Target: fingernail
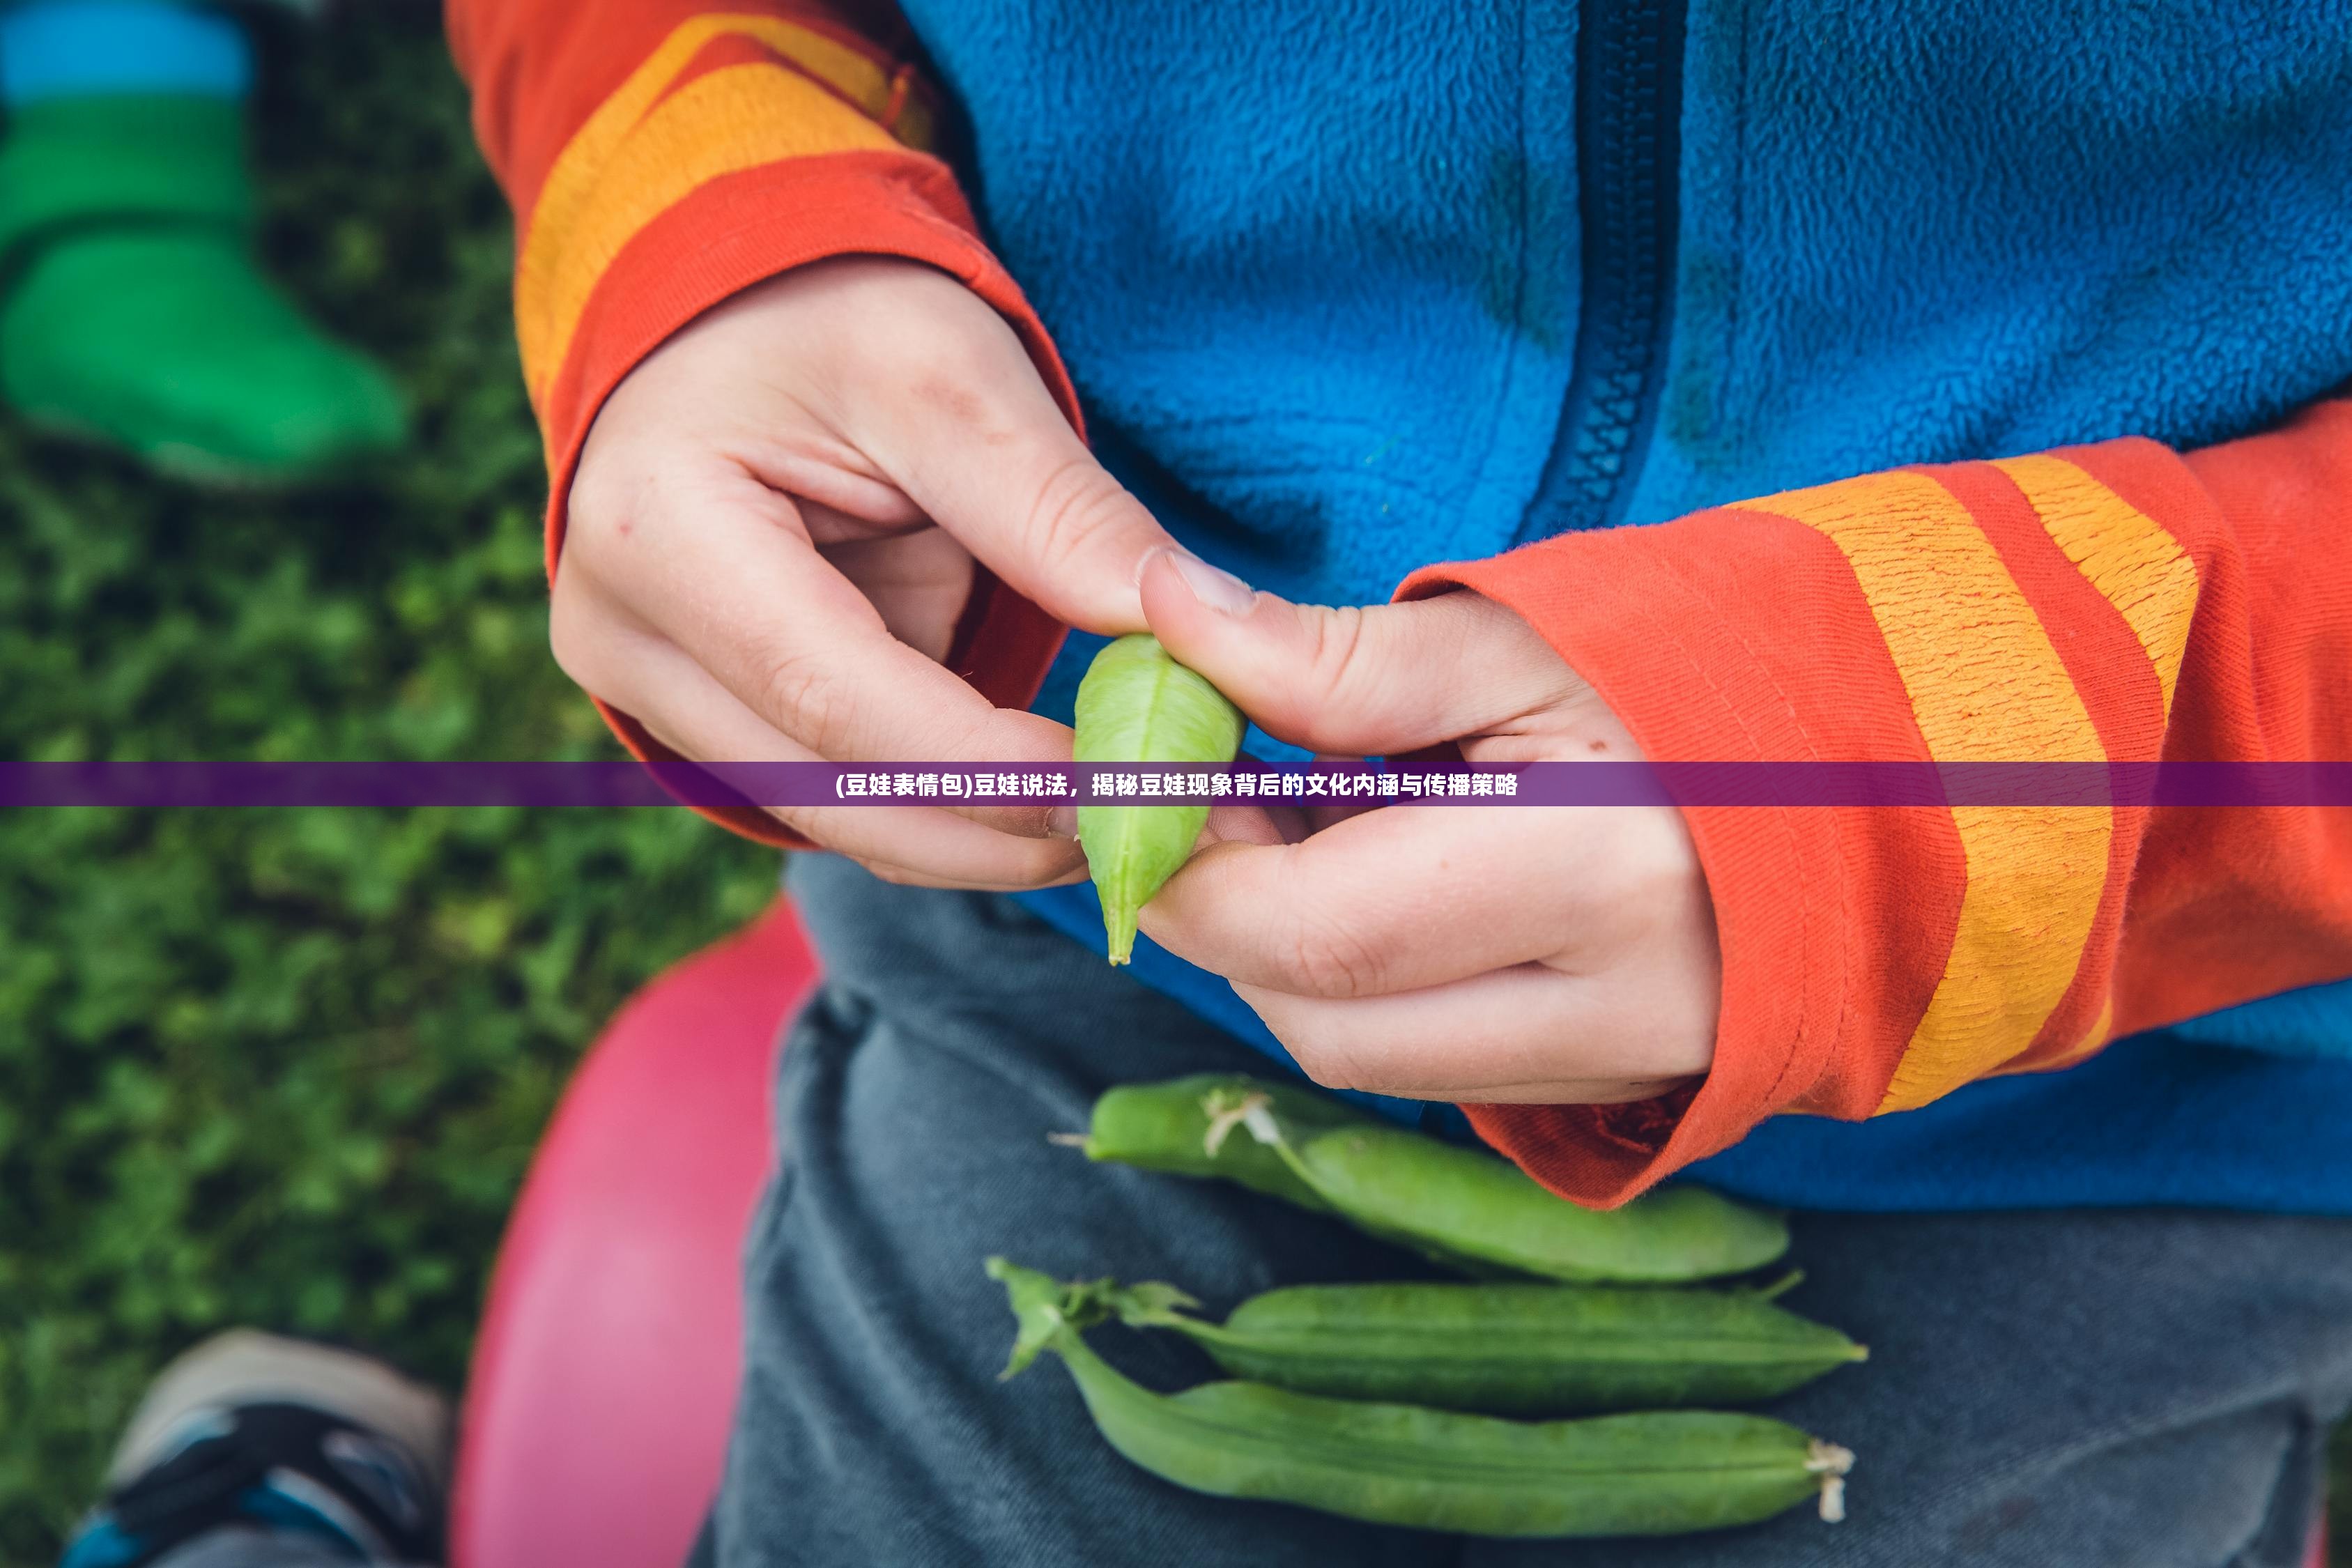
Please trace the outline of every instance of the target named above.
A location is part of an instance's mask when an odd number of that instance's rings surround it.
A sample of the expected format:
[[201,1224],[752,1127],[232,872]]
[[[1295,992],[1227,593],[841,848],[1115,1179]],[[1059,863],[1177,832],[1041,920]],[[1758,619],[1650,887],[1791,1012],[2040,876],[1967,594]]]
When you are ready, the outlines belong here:
[[1045,832],[1048,837],[1074,841],[1077,837],[1076,812],[1075,807],[1062,805],[1050,808],[1045,817]]
[[1247,615],[1254,606],[1256,592],[1242,580],[1185,552],[1171,552],[1172,563],[1196,599],[1204,605],[1222,614],[1237,616]]

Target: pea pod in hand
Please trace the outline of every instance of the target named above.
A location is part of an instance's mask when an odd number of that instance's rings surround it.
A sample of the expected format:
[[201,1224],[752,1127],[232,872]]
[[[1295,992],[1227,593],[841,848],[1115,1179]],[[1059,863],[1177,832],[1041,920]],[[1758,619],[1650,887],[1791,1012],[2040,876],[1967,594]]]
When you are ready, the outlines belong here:
[[[1111,641],[1092,661],[1076,696],[1074,757],[1075,761],[1229,763],[1237,753],[1244,727],[1240,711],[1204,678],[1175,661],[1153,637],[1138,633]],[[1114,966],[1129,963],[1139,910],[1188,859],[1209,815],[1207,805],[1096,805],[1077,808],[1078,837],[1102,905],[1109,961]]]
[[1542,1284],[1389,1282],[1285,1288],[1251,1297],[1218,1325],[1181,1310],[1196,1304],[1172,1287],[1156,1283],[1103,1289],[1105,1305],[1130,1327],[1173,1330],[1195,1341],[1226,1373],[1297,1391],[1342,1398],[1402,1401],[1500,1415],[1531,1415],[1678,1406],[1754,1404],[1780,1396],[1867,1353],[1842,1332],[1779,1308],[1759,1292],[1595,1288]]
[[1709,1412],[1658,1412],[1547,1423],[1523,1423],[1403,1405],[1331,1399],[1243,1381],[1213,1383],[1165,1395],[1138,1386],[1095,1355],[1079,1332],[1105,1313],[1104,1286],[1066,1286],[996,1258],[987,1269],[1006,1287],[1019,1326],[1008,1378],[1048,1349],[1065,1361],[1099,1431],[1128,1459],[1181,1487],[1213,1495],[1287,1502],[1370,1522],[1495,1538],[1674,1534],[1758,1522],[1817,1497],[1824,1519],[1842,1517],[1843,1480],[1853,1456],[1786,1424],[1762,1416]]

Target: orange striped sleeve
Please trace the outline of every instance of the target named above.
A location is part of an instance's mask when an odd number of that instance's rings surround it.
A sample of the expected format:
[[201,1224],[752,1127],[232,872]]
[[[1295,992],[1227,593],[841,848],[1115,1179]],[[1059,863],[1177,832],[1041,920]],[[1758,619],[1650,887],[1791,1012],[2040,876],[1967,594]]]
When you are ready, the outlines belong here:
[[[937,267],[963,281],[1009,320],[1074,425],[1077,404],[1049,337],[1015,284],[983,244],[950,170],[936,153],[942,107],[911,63],[912,37],[888,5],[770,0],[451,0],[447,14],[453,53],[473,92],[476,133],[517,215],[514,308],[524,378],[544,438],[551,484],[546,547],[551,576],[561,560],[565,499],[581,447],[602,403],[637,363],[687,322],[740,290],[799,266],[845,254],[895,256]],[[982,573],[950,662],[997,703],[1027,702],[1060,640],[1056,623]],[[766,842],[788,842],[772,818],[749,805],[706,814]],[[667,755],[627,714],[604,713],[632,753],[655,760]]]
[[[1400,593],[1473,588],[1519,611],[1613,706],[1654,758],[1680,761],[2271,762],[2352,759],[2352,404],[2327,403],[2280,431],[2186,456],[2138,440],[1989,462],[1897,470],[1715,510],[1662,526],[1558,539],[1488,562],[1430,568]],[[1483,1135],[1557,1191],[1609,1204],[1736,1142],[1767,1115],[1800,1111],[1853,1119],[1911,1110],[1989,1074],[2063,1069],[2122,1036],[2296,986],[2352,976],[2352,807],[2151,807],[2127,804],[1936,807],[1699,807],[1687,813],[1716,903],[1726,973],[1715,1068],[1695,1092],[1630,1107],[1466,1107]]]

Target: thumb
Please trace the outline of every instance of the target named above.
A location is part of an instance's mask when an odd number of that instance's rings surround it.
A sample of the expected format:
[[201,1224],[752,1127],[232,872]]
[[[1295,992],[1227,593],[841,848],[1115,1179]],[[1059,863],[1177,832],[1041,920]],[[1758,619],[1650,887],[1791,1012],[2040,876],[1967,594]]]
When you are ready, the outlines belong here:
[[960,353],[937,363],[872,409],[876,426],[865,443],[912,502],[1006,584],[1059,620],[1095,632],[1113,635],[1143,628],[1136,579],[1145,558],[1174,542],[1145,507],[1095,459],[1045,386],[1025,349],[1000,317],[973,300],[987,318]]
[[1478,595],[1459,592],[1402,604],[1337,607],[1295,605],[1265,594],[1178,550],[1168,550],[1147,561],[1139,584],[1149,626],[1175,658],[1206,677],[1272,736],[1318,752],[1351,755],[1392,754],[1483,732],[1573,698],[1581,683],[1565,663],[1517,614]]

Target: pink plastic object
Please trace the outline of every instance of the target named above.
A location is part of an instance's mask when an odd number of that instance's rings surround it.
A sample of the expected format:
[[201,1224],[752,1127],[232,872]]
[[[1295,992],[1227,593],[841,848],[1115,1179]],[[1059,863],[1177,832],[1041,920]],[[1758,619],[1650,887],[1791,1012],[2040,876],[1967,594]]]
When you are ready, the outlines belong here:
[[677,1568],[688,1553],[717,1486],[740,1364],[740,1250],[770,1159],[769,1075],[781,1024],[814,984],[816,964],[791,910],[781,901],[755,923],[671,967],[625,1005],[576,1073],[534,1158],[500,1248],[465,1403],[456,1468],[450,1544],[453,1568]]

